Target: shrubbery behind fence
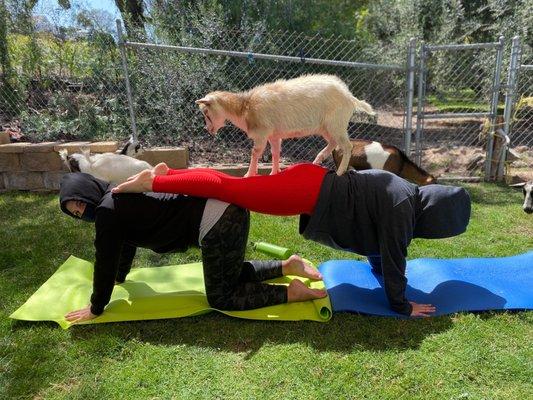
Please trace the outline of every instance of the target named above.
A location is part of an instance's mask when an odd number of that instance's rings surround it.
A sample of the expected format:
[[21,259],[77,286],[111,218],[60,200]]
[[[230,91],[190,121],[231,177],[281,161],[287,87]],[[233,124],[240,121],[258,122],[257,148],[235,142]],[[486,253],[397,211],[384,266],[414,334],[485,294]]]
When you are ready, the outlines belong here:
[[[132,123],[128,110],[132,106],[139,139],[149,145],[188,145],[193,163],[248,162],[251,143],[242,132],[230,126],[225,128],[214,139],[205,131],[203,118],[194,102],[212,90],[240,91],[281,78],[291,78],[307,73],[325,73],[338,75],[347,83],[354,95],[371,103],[378,113],[377,119],[355,114],[348,128],[351,137],[382,141],[403,148],[411,143],[421,153],[425,148],[463,146],[484,148],[486,138],[479,134],[485,118],[481,114],[490,113],[494,91],[498,91],[497,112],[503,115],[504,91],[513,90],[513,109],[510,133],[511,146],[533,145],[533,110],[532,69],[526,66],[519,67],[517,84],[512,88],[505,88],[510,56],[508,49],[502,51],[501,78],[495,83],[496,49],[481,47],[471,51],[455,52],[428,52],[422,76],[419,55],[408,58],[409,47],[384,49],[378,53],[359,48],[356,41],[282,32],[235,32],[219,35],[213,32],[208,41],[191,34],[177,48],[125,43],[126,63],[131,90],[130,103],[126,91],[126,77],[119,47],[110,36],[88,38],[61,43],[51,37],[41,37],[41,65],[33,65],[24,53],[14,51],[13,72],[3,79],[0,94],[2,105],[2,124],[8,129],[19,130],[30,140],[95,140],[111,138],[126,140],[132,133]],[[322,138],[312,137],[285,141],[282,156],[289,162],[313,159],[324,143]],[[417,137],[417,104],[422,93],[425,114],[467,113],[463,118],[446,118],[424,123]],[[245,54],[211,54],[211,49],[239,52]],[[9,46],[16,48],[22,37],[12,38]],[[261,58],[260,54],[278,56]],[[194,47],[194,52],[183,50]]]

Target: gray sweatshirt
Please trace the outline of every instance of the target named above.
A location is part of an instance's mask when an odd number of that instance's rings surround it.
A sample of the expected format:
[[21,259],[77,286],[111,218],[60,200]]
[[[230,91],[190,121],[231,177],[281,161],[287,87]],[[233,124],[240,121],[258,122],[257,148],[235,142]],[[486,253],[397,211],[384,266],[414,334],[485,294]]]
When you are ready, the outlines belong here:
[[366,170],[362,171],[351,171],[339,177],[332,171],[325,176],[314,212],[311,216],[305,215],[300,216],[300,233],[307,239],[315,241],[333,248],[357,253],[366,256],[381,256],[382,270],[386,294],[392,309],[398,313],[409,315],[413,309],[405,296],[407,281],[405,275],[407,248],[413,238],[443,238],[457,235],[465,231],[470,217],[470,199],[468,194],[463,188],[439,185],[428,185],[420,188],[389,172],[378,170]]

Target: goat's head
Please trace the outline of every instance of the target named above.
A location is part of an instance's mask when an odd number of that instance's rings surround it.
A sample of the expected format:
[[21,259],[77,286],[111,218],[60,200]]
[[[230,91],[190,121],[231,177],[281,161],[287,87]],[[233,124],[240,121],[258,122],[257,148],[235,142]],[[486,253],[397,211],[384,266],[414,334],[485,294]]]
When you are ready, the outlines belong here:
[[70,172],[80,172],[79,159],[82,156],[79,154],[75,154],[69,155],[67,150],[66,149],[62,149],[58,152],[60,157],[64,164]]
[[120,154],[136,158],[142,154],[143,154],[144,150],[140,143],[138,141],[130,139],[121,151]]
[[522,207],[525,212],[529,214],[533,213],[533,180],[529,181],[511,185],[509,186],[515,187],[522,188],[523,193],[524,197],[524,202]]
[[215,135],[218,131],[221,128],[225,125],[226,117],[225,111],[221,105],[219,101],[219,97],[223,95],[221,92],[211,92],[201,99],[194,101],[198,105],[204,116],[206,128],[210,134]]

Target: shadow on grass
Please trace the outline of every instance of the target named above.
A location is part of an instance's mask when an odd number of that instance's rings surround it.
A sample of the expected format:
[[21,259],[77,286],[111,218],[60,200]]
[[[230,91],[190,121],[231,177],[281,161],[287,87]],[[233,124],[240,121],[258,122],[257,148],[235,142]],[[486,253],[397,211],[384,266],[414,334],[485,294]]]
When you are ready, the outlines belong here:
[[[328,323],[319,323],[306,321],[294,322],[282,322],[239,320],[216,313],[202,316],[168,320],[140,321],[84,326],[75,326],[71,328],[71,337],[75,340],[85,341],[102,335],[113,336],[122,341],[133,340],[166,346],[184,345],[214,349],[221,349],[229,352],[246,353],[249,358],[267,344],[271,345],[302,344],[320,352],[348,352],[354,349],[374,351],[417,349],[426,337],[446,331],[452,326],[452,318],[448,316],[413,320],[401,320],[344,313],[335,314]],[[16,321],[13,325],[13,330],[25,329],[34,323]]]
[[472,202],[474,203],[486,205],[509,205],[511,198],[516,198],[515,204],[521,205],[522,195],[520,191],[503,184],[491,183],[492,184],[485,183],[483,184],[474,184],[464,185],[471,197]]

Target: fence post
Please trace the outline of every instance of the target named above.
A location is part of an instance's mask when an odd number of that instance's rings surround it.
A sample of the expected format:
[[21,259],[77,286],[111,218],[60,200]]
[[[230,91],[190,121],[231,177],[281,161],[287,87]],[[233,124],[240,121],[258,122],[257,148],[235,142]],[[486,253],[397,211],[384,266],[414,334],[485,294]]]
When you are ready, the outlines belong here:
[[409,158],[411,151],[412,125],[413,102],[414,94],[414,75],[416,67],[415,63],[416,49],[416,38],[411,38],[408,45],[407,64],[407,90],[406,103],[404,143],[404,152]]
[[489,130],[487,133],[487,144],[485,166],[485,180],[490,180],[494,171],[492,171],[493,159],[494,133],[496,129],[497,113],[500,89],[501,87],[501,72],[503,55],[504,45],[504,37],[500,36],[498,41],[499,45],[497,49],[495,69],[492,90],[492,95],[490,113],[490,121]]
[[118,43],[120,51],[125,80],[126,90],[129,112],[130,116],[132,133],[131,138],[132,141],[136,141],[138,137],[137,129],[136,125],[135,114],[133,106],[133,101],[131,88],[129,78],[127,63],[127,58],[121,22],[118,18],[116,22],[118,37]]
[[[504,117],[504,126],[503,130],[506,138],[510,138],[511,114],[512,110],[515,104],[517,87],[517,77],[520,63],[521,49],[519,36],[514,36],[512,41],[510,65],[508,73],[508,77],[505,94]],[[503,180],[504,172],[504,165],[507,155],[506,146],[504,146],[500,158],[496,179],[499,180]]]
[[420,54],[419,71],[418,87],[417,110],[417,115],[416,134],[415,139],[416,143],[415,150],[415,158],[416,164],[420,166],[421,162],[421,135],[422,131],[424,107],[425,99],[425,88],[426,84],[425,80],[426,68],[425,64],[427,53],[425,42],[421,42]]

